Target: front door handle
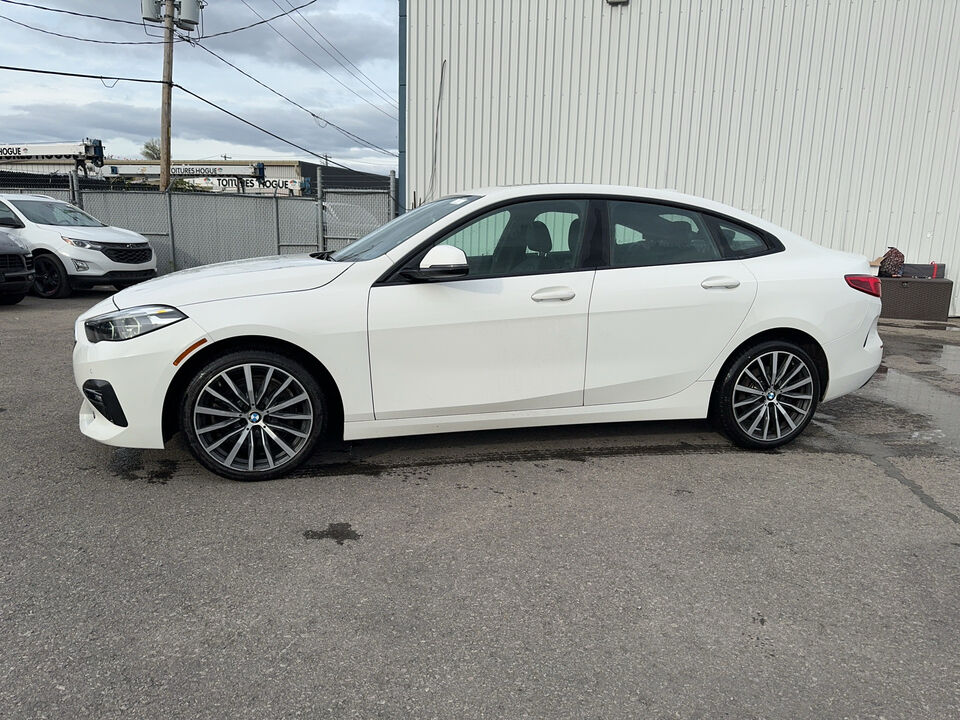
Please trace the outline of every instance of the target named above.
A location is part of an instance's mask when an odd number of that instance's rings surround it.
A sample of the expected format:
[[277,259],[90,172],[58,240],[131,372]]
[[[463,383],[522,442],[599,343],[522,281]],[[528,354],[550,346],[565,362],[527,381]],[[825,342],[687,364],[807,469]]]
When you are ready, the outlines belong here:
[[575,298],[575,292],[571,288],[563,286],[551,287],[543,288],[535,292],[531,295],[531,299],[536,302],[553,301],[567,301]]
[[702,281],[701,287],[705,289],[732,289],[736,288],[740,285],[740,281],[732,277],[720,276],[713,276]]

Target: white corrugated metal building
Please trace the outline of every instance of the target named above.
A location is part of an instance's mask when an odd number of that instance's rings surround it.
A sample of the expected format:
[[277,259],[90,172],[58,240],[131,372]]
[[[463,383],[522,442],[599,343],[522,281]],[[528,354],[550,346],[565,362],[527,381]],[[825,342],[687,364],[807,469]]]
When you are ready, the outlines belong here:
[[[960,74],[960,0],[633,0],[615,5],[606,0],[401,0],[401,180],[406,204],[482,186],[538,182],[600,182],[675,189],[725,202],[766,218],[822,244],[876,257],[895,244],[910,262],[944,261],[952,279],[960,268]],[[960,314],[956,287],[950,314]]]

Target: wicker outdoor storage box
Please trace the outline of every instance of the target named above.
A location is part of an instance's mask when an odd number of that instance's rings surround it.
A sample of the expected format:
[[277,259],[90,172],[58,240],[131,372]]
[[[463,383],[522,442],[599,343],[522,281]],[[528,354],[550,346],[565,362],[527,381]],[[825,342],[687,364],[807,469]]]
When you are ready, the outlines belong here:
[[953,281],[946,279],[881,278],[882,290],[882,303],[881,318],[941,321],[947,321],[952,293]]

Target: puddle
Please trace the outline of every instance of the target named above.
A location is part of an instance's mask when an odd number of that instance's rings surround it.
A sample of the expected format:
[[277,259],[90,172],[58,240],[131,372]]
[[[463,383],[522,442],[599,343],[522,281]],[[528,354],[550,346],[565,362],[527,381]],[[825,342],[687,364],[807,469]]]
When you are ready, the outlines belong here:
[[943,346],[940,359],[938,363],[947,373],[954,374],[960,374],[960,346],[952,345]]
[[[952,393],[937,388],[929,383],[897,370],[891,368],[884,374],[879,374],[855,394],[881,403],[894,405],[915,414],[924,416],[931,421],[932,428],[926,428],[921,432],[925,435],[914,439],[933,440],[946,447],[960,452],[960,397]],[[909,428],[904,428],[905,433],[915,432]]]
[[363,536],[353,530],[350,523],[330,523],[326,530],[306,530],[303,534],[304,538],[310,540],[327,539],[331,539],[335,541],[337,545],[343,545],[346,540],[357,541]]

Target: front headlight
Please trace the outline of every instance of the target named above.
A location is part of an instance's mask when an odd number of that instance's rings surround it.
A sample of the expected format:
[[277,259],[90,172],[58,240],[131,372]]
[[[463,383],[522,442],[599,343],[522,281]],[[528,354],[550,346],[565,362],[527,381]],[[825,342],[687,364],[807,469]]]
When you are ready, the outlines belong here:
[[97,242],[68,237],[61,235],[62,240],[71,245],[83,249],[97,250],[98,251],[102,249],[102,244]]
[[175,308],[161,305],[151,305],[131,308],[109,313],[91,318],[84,323],[85,333],[89,341],[95,343],[101,341],[122,341],[143,335],[183,320],[188,316]]

